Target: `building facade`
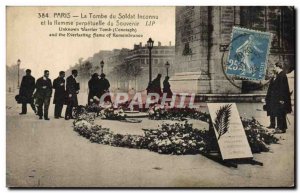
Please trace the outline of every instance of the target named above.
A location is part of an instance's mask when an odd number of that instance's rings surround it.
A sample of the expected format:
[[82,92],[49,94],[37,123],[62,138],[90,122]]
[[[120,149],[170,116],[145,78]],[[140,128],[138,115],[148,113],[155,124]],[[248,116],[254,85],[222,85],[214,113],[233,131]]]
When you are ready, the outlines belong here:
[[[131,64],[135,65],[140,66],[141,70],[141,74],[137,77],[137,80],[132,80],[128,82],[128,88],[131,89],[133,88],[138,91],[141,91],[146,89],[149,81],[149,50],[146,45],[142,45],[142,43],[139,44],[135,44],[133,49],[128,52],[128,56],[124,59],[127,64]],[[157,44],[153,46],[152,51],[152,55],[151,59],[152,63],[152,81],[158,74],[162,74],[163,79],[165,77],[167,72],[165,65],[168,61],[171,67],[174,63],[175,50],[175,46],[172,46],[170,41],[168,46],[163,46],[159,41]],[[172,68],[170,68],[169,72],[170,76],[173,73]]]
[[[235,80],[234,83],[225,76],[223,67],[228,53],[228,49],[231,39],[232,27],[236,26],[263,31],[267,31],[273,33],[273,39],[268,62],[268,73],[275,62],[284,61],[287,71],[293,70],[295,65],[295,38],[294,7],[232,7],[234,6],[210,7],[205,6],[197,7],[191,6],[189,7],[176,7],[176,25],[175,62],[172,68],[176,75],[171,78],[171,84],[174,89],[180,90],[184,89],[184,85],[188,82],[195,86],[188,92],[195,92],[201,94],[233,94],[249,92],[250,89],[245,86],[249,85],[249,81]],[[264,89],[253,89],[254,93]],[[185,83],[181,82],[183,79]]]

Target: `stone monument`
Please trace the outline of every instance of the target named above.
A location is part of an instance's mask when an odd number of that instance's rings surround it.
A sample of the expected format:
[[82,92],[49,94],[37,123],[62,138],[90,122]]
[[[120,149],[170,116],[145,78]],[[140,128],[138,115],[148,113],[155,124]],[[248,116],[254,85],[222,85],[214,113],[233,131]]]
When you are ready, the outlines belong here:
[[[280,21],[277,25],[274,25],[276,19],[285,21],[283,11],[277,7],[256,7],[253,9],[248,7],[230,6],[187,6],[183,7],[176,7],[176,33],[175,56],[174,64],[172,64],[172,75],[170,79],[171,88],[175,92],[193,92],[200,95],[217,95],[221,96],[246,94],[242,88],[243,80],[229,81],[228,77],[224,74],[222,64],[226,63],[228,52],[228,47],[230,44],[233,25],[263,31],[268,31],[274,34],[269,60],[271,64],[286,56],[287,51],[283,52],[284,48],[282,33],[277,34],[277,30],[286,31],[283,24],[281,27]],[[247,92],[253,94],[257,94],[254,92]],[[250,13],[254,17],[249,17]],[[292,49],[291,53],[294,53]]]

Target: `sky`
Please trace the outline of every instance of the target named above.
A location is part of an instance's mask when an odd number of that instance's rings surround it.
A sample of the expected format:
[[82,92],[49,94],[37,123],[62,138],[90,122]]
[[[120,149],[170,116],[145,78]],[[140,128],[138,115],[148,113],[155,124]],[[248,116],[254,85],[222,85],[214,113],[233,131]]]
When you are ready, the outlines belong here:
[[[59,71],[66,70],[77,62],[81,56],[85,59],[102,50],[108,50],[124,48],[128,48],[132,49],[133,45],[143,41],[144,45],[150,36],[155,42],[155,46],[159,40],[164,45],[168,45],[170,40],[174,46],[175,40],[175,7],[160,7],[7,7],[6,30],[6,64],[10,66],[16,64],[17,59],[21,59],[21,68],[25,69],[30,68],[33,76],[37,77],[42,76],[44,69],[50,70],[50,77],[53,78],[57,77]],[[140,24],[137,28],[139,33],[143,34],[143,38],[78,38],[56,37],[49,37],[49,33],[53,33],[58,31],[58,26],[45,26],[41,25],[41,21],[46,20],[39,17],[38,13],[48,13],[50,20],[54,20],[54,13],[68,13],[80,16],[82,12],[88,16],[90,12],[97,15],[104,14],[130,14],[157,15],[158,17],[154,26],[149,27],[144,24],[146,20],[139,20]],[[60,21],[97,21],[102,19],[85,19],[72,17],[71,19],[57,19]],[[107,20],[102,20],[106,22]]]

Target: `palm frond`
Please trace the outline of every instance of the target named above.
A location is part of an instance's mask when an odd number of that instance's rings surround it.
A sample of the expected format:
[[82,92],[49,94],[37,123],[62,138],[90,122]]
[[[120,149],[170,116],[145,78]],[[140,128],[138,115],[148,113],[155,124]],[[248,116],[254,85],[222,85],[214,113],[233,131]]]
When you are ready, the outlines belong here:
[[214,126],[217,131],[218,135],[218,141],[222,135],[223,135],[228,131],[229,127],[229,119],[231,115],[231,104],[228,104],[221,107],[220,108],[216,113],[217,116],[216,117],[214,122]]

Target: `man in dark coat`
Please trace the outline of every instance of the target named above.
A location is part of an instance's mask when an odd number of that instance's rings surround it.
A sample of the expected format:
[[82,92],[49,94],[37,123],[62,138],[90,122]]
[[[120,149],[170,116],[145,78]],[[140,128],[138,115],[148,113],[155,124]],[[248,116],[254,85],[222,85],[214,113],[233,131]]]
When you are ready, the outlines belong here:
[[152,81],[149,81],[148,85],[146,89],[147,93],[147,95],[150,93],[152,93]]
[[156,78],[153,80],[151,85],[152,89],[151,88],[152,92],[152,93],[156,93],[160,96],[162,96],[161,85],[161,81],[160,83],[161,79],[161,74],[158,74]]
[[66,100],[67,106],[65,114],[65,118],[66,120],[73,119],[72,112],[73,108],[78,106],[78,102],[77,95],[79,93],[80,87],[78,82],[77,84],[76,78],[78,75],[78,71],[76,70],[72,70],[72,75],[69,76],[66,81],[66,92],[67,102]]
[[48,116],[48,111],[52,94],[52,83],[50,79],[49,78],[49,71],[47,70],[44,71],[44,76],[38,79],[36,83],[36,89],[37,89],[35,94],[38,107],[38,111],[39,119],[42,119],[44,115],[44,119],[46,120],[50,120]]
[[[100,76],[100,97],[101,99],[102,95],[109,92],[110,85],[109,81],[105,78],[105,74],[103,72]],[[111,102],[111,97],[109,96],[107,96],[104,98],[104,102]]]
[[167,98],[172,98],[173,93],[172,92],[170,88],[171,87],[169,81],[169,76],[166,76],[164,81],[163,84],[163,93],[167,93]]
[[88,104],[92,104],[94,102],[94,98],[95,96],[100,99],[101,87],[101,81],[100,81],[98,73],[94,73],[88,83],[89,89],[88,100]]
[[36,109],[34,104],[33,93],[35,89],[35,79],[32,75],[31,77],[31,70],[29,69],[26,70],[26,74],[27,75],[23,76],[20,87],[19,94],[20,99],[20,103],[22,103],[22,112],[19,114],[22,115],[27,113],[27,104],[28,102],[31,106],[34,112],[36,113]]
[[56,119],[63,118],[61,115],[62,110],[65,100],[65,81],[64,76],[65,78],[65,73],[64,71],[60,71],[59,73],[59,77],[55,79],[54,78],[53,85],[53,89],[55,89],[54,100],[53,99],[53,104],[55,104],[54,113],[55,120]]
[[[266,98],[266,105],[267,115],[270,116],[270,126],[267,128],[276,128],[276,132],[281,133],[285,133],[287,128],[286,115],[287,113],[291,113],[292,109],[291,104],[290,92],[289,88],[288,81],[286,74],[282,70],[282,64],[276,62],[275,67],[275,72],[276,76],[275,77],[271,79]],[[277,129],[275,121],[277,118]]]

